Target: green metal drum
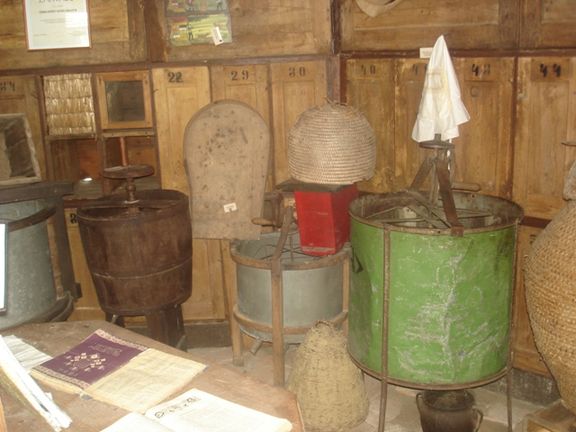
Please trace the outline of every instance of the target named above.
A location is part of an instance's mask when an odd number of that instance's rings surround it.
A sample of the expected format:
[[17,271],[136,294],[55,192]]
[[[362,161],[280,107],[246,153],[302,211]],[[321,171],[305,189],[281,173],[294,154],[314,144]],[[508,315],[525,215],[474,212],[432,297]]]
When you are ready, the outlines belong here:
[[[411,198],[404,193],[366,196],[353,201],[350,208],[351,222],[352,266],[349,317],[349,351],[353,359],[364,371],[382,377],[382,363],[386,361],[384,374],[389,382],[416,388],[446,389],[490,382],[505,373],[508,360],[511,302],[514,273],[516,228],[523,211],[516,204],[499,198],[455,192],[454,197],[464,229],[464,236],[452,236],[449,229],[431,228],[418,217],[424,209],[415,209]],[[383,323],[388,337],[383,339]],[[382,353],[382,347],[387,345],[387,353]]]

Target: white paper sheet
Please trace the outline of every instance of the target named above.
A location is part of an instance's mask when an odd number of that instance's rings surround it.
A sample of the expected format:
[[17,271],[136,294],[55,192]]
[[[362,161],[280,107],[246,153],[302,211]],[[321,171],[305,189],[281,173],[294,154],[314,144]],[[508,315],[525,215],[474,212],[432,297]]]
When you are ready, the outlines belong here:
[[2,336],[0,336],[0,367],[2,371],[19,392],[27,401],[48,423],[54,431],[59,431],[63,428],[69,427],[71,423],[71,418],[57,406],[29,375],[28,373],[16,359],[6,344]]
[[42,363],[51,359],[52,358],[21,339],[13,335],[9,335],[4,337],[5,342],[15,357],[28,372],[34,367]]
[[135,357],[123,367],[111,373],[85,389],[85,393],[94,398],[134,412],[144,412],[178,391],[205,369],[206,365],[195,361],[163,352],[155,349],[149,348]]
[[101,432],[125,432],[129,431],[138,432],[172,432],[172,430],[163,426],[159,423],[141,414],[132,412],[123,417],[108,427],[102,430]]
[[228,401],[197,389],[192,389],[174,399],[147,411],[146,416],[154,419],[175,432],[186,432],[190,431],[199,432],[288,432],[292,430],[292,425],[288,420],[272,416]]

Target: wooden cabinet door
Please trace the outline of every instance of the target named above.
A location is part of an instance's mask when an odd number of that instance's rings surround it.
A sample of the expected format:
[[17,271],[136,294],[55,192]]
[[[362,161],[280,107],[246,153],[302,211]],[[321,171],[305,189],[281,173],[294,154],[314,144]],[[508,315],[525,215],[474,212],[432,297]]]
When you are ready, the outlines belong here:
[[526,215],[539,218],[551,219],[564,204],[563,197],[563,188],[566,175],[571,165],[576,158],[576,147],[563,145],[562,142],[576,142],[576,77],[574,73],[576,65],[576,58],[558,57],[543,57],[539,58],[519,58],[517,114],[514,157],[514,178],[513,199],[523,207]]
[[0,77],[0,114],[21,113],[26,114],[33,140],[36,153],[36,158],[40,168],[42,178],[46,179],[46,170],[45,155],[43,143],[37,90],[35,76],[8,76]]
[[[395,60],[369,59],[352,59],[347,62],[347,82],[346,91],[348,103],[359,108],[364,112],[375,129],[378,137],[377,169],[374,178],[360,187],[371,192],[383,192],[402,189],[410,185],[424,159],[431,155],[429,150],[423,149],[411,137],[420,104],[428,59],[399,59]],[[511,128],[512,124],[514,59],[510,58],[455,58],[454,64],[458,77],[464,103],[470,114],[470,121],[460,126],[460,137],[455,139],[453,181],[463,183],[473,183],[479,185],[482,193],[510,198],[511,193],[512,155]]]
[[[179,190],[189,195],[189,187],[184,165],[183,142],[184,133],[187,123],[198,110],[210,103],[210,85],[208,67],[189,67],[187,68],[169,68],[153,70],[153,83],[159,158],[163,188]],[[193,257],[192,270],[193,274],[191,298],[182,305],[184,320],[221,319],[225,317],[223,294],[222,263],[219,240],[194,239],[193,244]]]
[[457,58],[454,63],[459,79],[463,102],[470,115],[470,121],[460,126],[460,137],[455,141],[454,160],[454,182],[473,183],[479,185],[481,193],[508,198],[511,197],[512,163],[512,147],[511,132],[513,112],[513,92],[514,58]]
[[429,154],[429,150],[422,149],[417,142],[412,139],[412,132],[420,104],[428,60],[424,59],[399,59],[396,65],[396,85],[394,123],[394,131],[395,173],[396,189],[401,189],[410,186],[420,166]]
[[85,255],[76,216],[76,209],[65,209],[66,222],[72,261],[76,282],[80,284],[82,295],[75,303],[74,310],[69,319],[72,320],[97,320],[105,318],[105,314],[100,307],[95,289]]
[[286,63],[275,63],[270,65],[270,71],[272,87],[272,110],[273,114],[274,150],[273,148],[275,184],[280,183],[290,178],[287,157],[287,138],[290,130],[297,120],[300,114],[311,107],[323,105],[327,96],[326,63],[323,59],[316,61],[306,61]]
[[346,62],[346,103],[359,109],[366,117],[376,134],[376,163],[375,174],[371,179],[358,183],[358,187],[364,191],[374,193],[390,192],[394,187],[394,130],[395,90],[394,83],[395,61],[391,59],[351,59]]
[[[240,65],[236,66],[228,65],[215,65],[210,68],[210,72],[212,95],[212,101],[228,99],[240,101],[246,103],[260,114],[269,128],[271,115],[269,83],[269,65],[261,64],[263,65]],[[267,178],[267,190],[273,189],[273,169],[270,162]]]
[[546,366],[535,345],[527,310],[524,285],[523,270],[524,262],[530,251],[533,242],[542,229],[528,226],[520,226],[518,238],[517,251],[516,279],[515,284],[513,330],[512,340],[513,350],[513,367],[546,376],[550,375]]
[[208,67],[191,67],[187,68],[153,69],[153,82],[159,161],[161,173],[161,183],[163,188],[174,189],[188,194],[188,183],[185,171],[183,144],[184,131],[189,120],[202,107],[210,103],[210,87]]
[[576,8],[573,0],[523,0],[522,5],[522,22],[520,34],[520,48],[572,48],[576,46]]

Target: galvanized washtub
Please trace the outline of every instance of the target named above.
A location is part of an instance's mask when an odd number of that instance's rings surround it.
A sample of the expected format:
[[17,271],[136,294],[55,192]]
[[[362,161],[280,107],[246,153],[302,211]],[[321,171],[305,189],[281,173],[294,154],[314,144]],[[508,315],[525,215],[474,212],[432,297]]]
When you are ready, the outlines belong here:
[[59,301],[55,283],[49,239],[48,219],[55,214],[55,203],[49,199],[36,199],[24,201],[0,204],[0,222],[6,224],[8,232],[6,266],[6,311],[0,314],[0,330],[12,327],[28,322],[44,321],[68,307]]
[[[280,259],[282,269],[284,341],[288,343],[302,343],[305,332],[318,321],[325,320],[340,324],[347,315],[343,310],[343,290],[344,266],[348,258],[348,250],[342,250],[336,254],[324,257],[307,256],[301,252],[298,233],[293,232],[288,237]],[[273,319],[272,300],[272,258],[280,236],[279,232],[263,234],[259,240],[248,240],[232,242],[231,251],[232,258],[237,264],[237,302],[234,313],[243,332],[259,340],[268,342],[272,340],[272,323]]]
[[349,352],[357,364],[365,371],[377,377],[385,376],[389,382],[413,388],[447,389],[468,387],[493,381],[506,373],[509,354],[510,323],[517,225],[522,215],[522,208],[511,202],[500,198],[470,193],[453,193],[463,231],[460,237],[448,228],[433,227],[420,216],[430,210],[416,201],[410,191],[392,194],[368,195],[353,201],[350,207],[352,259],[349,319]]

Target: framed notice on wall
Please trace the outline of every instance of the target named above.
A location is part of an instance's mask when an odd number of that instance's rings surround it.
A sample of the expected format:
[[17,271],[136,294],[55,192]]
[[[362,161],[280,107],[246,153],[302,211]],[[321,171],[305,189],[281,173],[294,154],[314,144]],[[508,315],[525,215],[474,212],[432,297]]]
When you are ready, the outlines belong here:
[[75,48],[90,47],[90,41],[88,0],[24,0],[24,12],[25,16],[27,45],[29,50]]

